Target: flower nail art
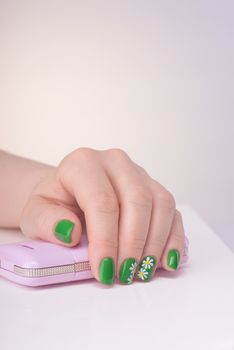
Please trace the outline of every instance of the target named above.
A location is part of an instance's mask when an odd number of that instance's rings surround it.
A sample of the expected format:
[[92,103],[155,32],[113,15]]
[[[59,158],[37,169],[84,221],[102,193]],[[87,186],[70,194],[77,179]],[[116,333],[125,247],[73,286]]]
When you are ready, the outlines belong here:
[[128,284],[132,283],[136,270],[138,264],[136,263],[138,262],[134,262],[134,264],[133,262],[129,268],[130,274],[130,275],[128,279],[127,278]]
[[154,266],[154,259],[148,256],[147,258],[146,256],[146,260],[145,258],[142,263],[142,267],[144,267],[146,269],[152,269],[150,268]]
[[119,280],[123,283],[127,284],[131,284],[133,281],[134,276],[136,272],[136,269],[138,264],[136,260],[137,259],[131,258],[127,258],[129,259],[125,259],[122,264],[120,269]]
[[151,278],[153,274],[155,266],[156,266],[156,260],[154,256],[147,256],[142,259],[140,265],[139,263],[139,268],[137,273],[137,277],[144,281],[149,281]]
[[132,263],[132,264],[129,269],[131,271],[131,275],[132,273],[134,275],[136,271],[137,266],[137,262],[136,262]]
[[147,279],[148,273],[144,268],[142,268],[138,271],[137,276],[143,280]]

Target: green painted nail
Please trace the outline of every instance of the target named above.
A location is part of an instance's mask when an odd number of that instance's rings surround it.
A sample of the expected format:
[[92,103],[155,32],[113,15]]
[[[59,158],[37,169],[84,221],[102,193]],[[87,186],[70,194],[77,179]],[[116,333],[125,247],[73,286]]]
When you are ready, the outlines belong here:
[[99,267],[100,281],[101,283],[109,285],[114,283],[115,269],[114,263],[113,259],[109,257],[106,257],[102,259]]
[[171,250],[170,250],[168,254],[167,261],[168,267],[173,269],[176,270],[179,264],[180,256],[180,254],[178,250],[173,249]]
[[119,280],[123,283],[127,284],[131,284],[133,280],[136,271],[137,263],[137,262],[135,258],[128,258],[124,260],[121,265],[119,275]]
[[145,282],[150,280],[153,275],[155,266],[156,266],[156,258],[153,256],[145,256],[141,261],[139,265],[139,268],[136,276]]
[[65,219],[61,220],[57,223],[57,224],[54,231],[55,236],[61,241],[65,242],[66,243],[70,243],[71,241],[71,234],[75,224],[72,221]]

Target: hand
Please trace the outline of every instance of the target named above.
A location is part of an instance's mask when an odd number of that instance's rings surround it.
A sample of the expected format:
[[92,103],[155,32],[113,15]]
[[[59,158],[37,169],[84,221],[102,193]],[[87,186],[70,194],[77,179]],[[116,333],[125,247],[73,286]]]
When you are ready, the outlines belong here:
[[181,214],[177,211],[174,198],[163,186],[149,176],[144,169],[132,161],[126,153],[119,149],[112,149],[100,151],[88,148],[79,148],[66,156],[52,173],[41,181],[34,189],[22,213],[20,226],[25,235],[34,239],[41,239],[70,247],[77,245],[80,239],[83,225],[86,224],[89,244],[88,248],[89,259],[93,276],[103,284],[112,284],[116,275],[121,283],[130,284],[133,280],[134,275],[143,281],[149,281],[153,276],[160,260],[164,269],[172,271],[178,268],[183,253],[185,238]]

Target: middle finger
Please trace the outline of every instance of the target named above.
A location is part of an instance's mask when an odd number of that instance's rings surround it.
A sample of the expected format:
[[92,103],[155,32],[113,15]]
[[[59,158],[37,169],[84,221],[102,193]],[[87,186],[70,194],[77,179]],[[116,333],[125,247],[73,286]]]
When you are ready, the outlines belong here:
[[[135,165],[125,153],[121,151],[114,151],[115,155],[115,162],[111,161],[106,163],[106,171],[118,198],[120,205],[118,254],[116,273],[121,283],[128,284],[132,283],[135,272],[143,251],[147,237],[150,222],[152,207],[152,194],[147,177],[140,172]],[[113,156],[113,151],[109,151],[109,155]]]

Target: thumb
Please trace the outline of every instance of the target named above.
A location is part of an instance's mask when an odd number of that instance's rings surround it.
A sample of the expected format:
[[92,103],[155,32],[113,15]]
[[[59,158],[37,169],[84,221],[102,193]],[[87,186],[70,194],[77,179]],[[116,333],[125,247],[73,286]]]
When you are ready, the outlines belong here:
[[20,223],[20,228],[25,235],[33,239],[40,239],[65,246],[71,247],[76,245],[79,243],[82,231],[82,226],[80,221],[76,214],[64,207],[55,203],[51,200],[35,195],[29,199],[22,212]]

